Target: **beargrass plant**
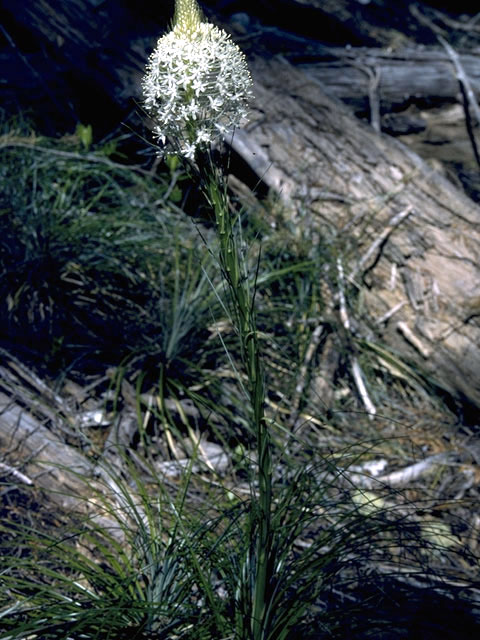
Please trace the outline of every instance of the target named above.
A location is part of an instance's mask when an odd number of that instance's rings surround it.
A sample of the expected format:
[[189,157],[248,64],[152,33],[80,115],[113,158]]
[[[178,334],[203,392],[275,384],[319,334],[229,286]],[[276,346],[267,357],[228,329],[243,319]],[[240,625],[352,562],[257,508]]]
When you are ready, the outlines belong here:
[[[141,474],[125,451],[123,471],[99,462],[94,479],[82,478],[81,509],[69,513],[69,522],[57,511],[55,522],[42,530],[34,519],[46,519],[40,510],[32,512],[24,521],[4,520],[0,523],[0,639],[5,640],[158,639],[252,638],[252,609],[256,589],[258,541],[258,486],[252,487],[253,495],[242,493],[239,486],[209,481],[193,473],[193,465],[199,461],[197,449],[174,488],[169,488],[164,475],[145,460]],[[391,625],[374,606],[362,600],[364,593],[381,595],[385,579],[399,573],[424,579],[425,553],[447,555],[452,536],[421,537],[416,523],[408,518],[409,504],[356,489],[344,476],[349,467],[339,468],[337,456],[325,457],[316,463],[306,453],[298,465],[284,465],[284,474],[273,483],[263,637],[276,639],[354,637],[359,628],[368,629],[365,610],[394,638]],[[359,457],[345,452],[343,457],[353,465]],[[37,490],[25,486],[25,496]],[[2,493],[11,488],[3,482]],[[148,481],[145,476],[145,466],[149,466]]]
[[98,472],[100,479],[92,491],[92,484],[85,479],[85,493],[95,505],[95,516],[88,520],[77,514],[75,527],[71,524],[59,534],[41,533],[35,527],[10,523],[1,526],[2,554],[1,566],[3,593],[11,602],[0,611],[0,637],[18,639],[27,637],[40,639],[93,638],[175,638],[182,629],[189,628],[197,617],[198,608],[191,596],[191,572],[188,568],[189,551],[181,525],[184,519],[183,508],[188,481],[183,484],[174,502],[161,488],[163,483],[158,483],[159,490],[154,498],[146,493],[146,487],[131,467],[133,486],[129,485],[111,468],[104,465]]
[[[102,208],[89,206],[81,225],[70,209],[71,195],[83,177],[72,170],[71,182],[56,189],[65,208],[47,191],[45,209],[24,207],[37,232],[23,239],[22,259],[28,250],[38,259],[47,253],[76,288],[82,277],[93,285],[100,272],[88,273],[89,257],[95,254],[102,265],[124,260],[133,286],[141,277],[160,292],[162,324],[152,324],[151,344],[161,344],[160,388],[156,407],[143,405],[141,384],[137,388],[139,430],[147,453],[139,468],[128,448],[118,452],[123,461],[123,470],[98,460],[94,479],[85,478],[74,525],[42,534],[34,525],[7,521],[0,523],[0,638],[3,640],[73,639],[293,640],[299,637],[340,637],[341,618],[349,615],[345,599],[362,609],[361,596],[353,595],[368,578],[375,581],[375,566],[382,562],[384,573],[418,570],[420,574],[428,561],[426,553],[446,554],[451,540],[423,536],[406,500],[388,500],[377,492],[359,490],[348,470],[358,462],[360,454],[355,449],[330,456],[316,456],[313,441],[295,434],[282,422],[282,412],[267,412],[268,381],[261,348],[266,344],[256,300],[279,285],[292,324],[301,319],[295,361],[302,360],[314,329],[307,322],[321,295],[318,284],[319,263],[306,254],[301,267],[311,278],[297,278],[298,265],[272,262],[273,268],[263,274],[260,256],[252,263],[245,255],[241,217],[229,203],[226,181],[211,146],[241,123],[249,97],[250,78],[244,56],[222,31],[206,23],[195,0],[177,0],[172,31],[161,37],[149,63],[144,83],[145,108],[156,123],[154,131],[172,167],[178,157],[200,187],[211,210],[214,235],[201,230],[205,259],[195,260],[190,235],[177,217],[171,227],[170,210],[159,195],[162,210],[153,212],[146,201],[135,216],[148,212],[143,236],[129,214],[106,226],[111,233],[103,239],[101,226]],[[167,365],[193,356],[184,351],[192,332],[206,324],[205,305],[212,325],[222,313],[233,328],[236,345],[218,327],[218,339],[235,382],[237,415],[223,410],[219,394],[216,407],[211,398],[201,397],[207,385],[200,381],[194,390],[169,379],[175,369]],[[232,431],[242,413],[250,440],[236,448],[236,468],[232,480],[217,473],[202,457],[200,436],[181,408],[181,393],[207,408],[207,413],[229,416]],[[155,445],[146,430],[146,412],[169,429],[169,411],[164,393],[178,391],[175,402],[190,440],[189,459],[175,482],[169,482],[149,449]],[[119,191],[113,171],[111,181],[100,187],[97,203]],[[35,160],[35,172],[27,186],[37,196],[42,160]],[[12,309],[18,309],[27,283],[20,282]],[[145,298],[133,300],[140,318],[149,305]],[[137,261],[137,249],[148,242],[150,256]],[[53,211],[55,232],[45,248],[45,229],[49,230]],[[156,244],[158,228],[169,240],[170,254],[162,243]],[[84,246],[74,260],[67,250],[71,243]],[[331,605],[336,593],[345,593],[340,610]],[[52,242],[63,228],[69,242]],[[102,238],[101,260],[98,252],[87,253]],[[96,224],[93,239],[84,230]],[[357,631],[351,617],[349,638]],[[138,200],[132,201],[132,210],[138,211]],[[176,257],[164,266],[166,255]],[[155,339],[154,329],[164,328]]]
[[[245,640],[284,640],[303,616],[308,603],[315,599],[328,554],[316,554],[323,545],[317,541],[309,550],[293,560],[294,546],[310,515],[312,506],[301,506],[304,477],[292,479],[294,489],[274,489],[274,433],[280,426],[265,413],[266,390],[255,304],[258,270],[250,273],[244,256],[239,218],[231,209],[222,168],[215,161],[211,146],[220,135],[234,135],[234,130],[246,115],[245,108],[250,98],[250,77],[244,56],[225,34],[205,21],[195,0],[177,0],[172,30],[160,39],[150,59],[143,85],[146,109],[154,121],[154,132],[166,154],[176,153],[182,157],[199,183],[212,210],[218,242],[217,263],[225,284],[228,314],[239,342],[243,370],[238,372],[238,380],[249,408],[251,428],[255,436],[256,454],[250,479],[251,495],[246,517],[240,519],[245,543],[229,554],[234,568],[227,583],[235,576],[233,607],[235,624],[233,637]],[[213,608],[215,599],[210,593],[209,601]],[[216,633],[224,634],[228,630],[218,629]],[[203,584],[212,585],[209,577]]]
[[213,211],[219,246],[218,263],[229,293],[231,319],[239,338],[242,360],[247,379],[245,393],[250,406],[252,427],[255,434],[258,460],[256,482],[258,493],[252,496],[252,523],[250,537],[255,540],[254,548],[249,550],[242,573],[254,577],[248,594],[249,604],[246,613],[248,635],[256,640],[267,637],[271,626],[269,607],[269,584],[272,565],[271,549],[272,483],[272,457],[269,426],[264,412],[265,392],[254,306],[254,294],[240,254],[237,225],[229,207],[226,184],[222,172],[215,166],[211,152],[211,145],[220,134],[227,134],[240,124],[245,115],[250,92],[251,80],[245,57],[224,32],[205,21],[195,0],[177,0],[172,31],[160,39],[150,59],[143,85],[145,97],[145,105],[155,122],[155,132],[162,143],[167,143],[197,169],[202,188]]

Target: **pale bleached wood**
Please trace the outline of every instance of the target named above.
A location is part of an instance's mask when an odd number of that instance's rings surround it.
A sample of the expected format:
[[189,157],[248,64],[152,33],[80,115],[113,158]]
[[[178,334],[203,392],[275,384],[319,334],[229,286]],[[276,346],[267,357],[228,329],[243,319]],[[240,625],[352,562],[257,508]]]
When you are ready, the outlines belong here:
[[[57,505],[65,512],[80,514],[89,517],[85,522],[85,526],[101,526],[119,541],[125,541],[125,532],[119,525],[119,521],[110,514],[122,507],[120,491],[116,485],[114,476],[92,462],[76,448],[65,443],[43,423],[8,395],[0,391],[0,448],[4,457],[8,460],[12,459],[14,468],[29,479],[32,486],[46,491],[52,503]],[[13,477],[13,481],[20,479]]]
[[[283,60],[273,59],[267,62],[258,59],[253,65],[255,101],[250,125],[235,134],[233,147],[268,186],[280,195],[297,224],[302,224],[314,234],[345,239],[345,247],[357,243],[356,251],[345,256],[354,272],[360,259],[389,225],[395,216],[408,208],[412,212],[389,235],[357,280],[362,290],[368,312],[373,319],[385,315],[386,320],[376,338],[415,363],[439,385],[461,400],[480,407],[480,207],[409,149],[391,137],[375,133],[372,128],[356,120],[344,105],[328,96],[312,77]],[[421,354],[397,327],[400,321],[426,348]],[[385,314],[397,305],[399,310],[389,319]]]
[[[379,80],[377,89],[384,112],[389,110],[391,106],[403,104],[413,99],[436,98],[438,102],[455,100],[461,95],[456,71],[447,53],[437,47],[406,47],[395,50],[357,47],[341,48],[324,47],[318,46],[318,51],[311,55],[310,60],[300,53],[289,55],[290,60],[298,59],[300,68],[322,85],[327,93],[350,103],[358,107],[367,106],[370,81],[369,71],[378,72]],[[480,96],[480,55],[476,53],[465,53],[458,56],[475,95]]]

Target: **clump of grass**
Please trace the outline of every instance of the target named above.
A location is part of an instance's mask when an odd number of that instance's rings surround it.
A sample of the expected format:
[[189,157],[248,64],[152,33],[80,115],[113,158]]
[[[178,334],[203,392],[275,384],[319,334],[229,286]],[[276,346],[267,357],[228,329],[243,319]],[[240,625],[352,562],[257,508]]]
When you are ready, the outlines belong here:
[[81,372],[96,372],[109,365],[115,366],[129,357],[153,353],[166,365],[191,359],[205,338],[217,302],[210,283],[215,280],[208,254],[198,260],[198,246],[202,242],[191,221],[179,214],[174,201],[181,197],[183,173],[173,171],[153,176],[140,168],[114,163],[104,156],[103,149],[79,152],[76,140],[60,145],[32,138],[25,126],[15,131],[5,130],[0,143],[0,177],[3,185],[0,200],[0,282],[2,339],[5,346],[14,343],[24,359],[55,376],[55,372],[75,369]]
[[164,504],[165,496],[159,483],[156,501],[146,495],[144,485],[138,484],[132,489],[110,469],[102,475],[109,486],[109,499],[101,492],[93,492],[86,481],[85,493],[98,502],[97,516],[88,522],[78,514],[76,527],[65,528],[62,535],[40,533],[37,528],[24,525],[2,524],[2,533],[6,540],[2,556],[3,590],[0,625],[2,639],[26,637],[48,639],[59,638],[173,638],[177,628],[185,627],[192,619],[191,586],[183,534],[179,529],[182,513],[182,495],[174,502]]
[[[35,524],[4,521],[0,524],[2,593],[0,597],[0,636],[3,640],[123,638],[155,639],[182,638],[194,640],[216,638],[252,639],[251,615],[256,583],[258,520],[256,498],[233,484],[212,482],[192,473],[198,450],[174,490],[151,464],[148,484],[125,452],[123,474],[103,464],[98,467],[96,490],[86,477],[82,500],[94,508],[94,515],[69,514],[70,524],[41,532]],[[367,600],[394,599],[392,581],[405,599],[403,583],[394,583],[401,575],[425,584],[423,595],[411,593],[416,603],[430,600],[428,554],[449,557],[450,540],[423,536],[417,522],[408,515],[413,506],[399,494],[396,502],[354,488],[346,475],[359,457],[346,449],[343,462],[337,456],[317,458],[306,453],[294,463],[283,459],[282,472],[274,482],[266,574],[265,612],[261,638],[272,640],[293,640],[300,635],[305,638],[358,637],[369,627],[368,616],[376,617],[372,628],[391,630],[394,621],[382,617],[382,608],[371,606]],[[402,616],[411,615],[405,602]],[[346,636],[344,620],[350,619]]]

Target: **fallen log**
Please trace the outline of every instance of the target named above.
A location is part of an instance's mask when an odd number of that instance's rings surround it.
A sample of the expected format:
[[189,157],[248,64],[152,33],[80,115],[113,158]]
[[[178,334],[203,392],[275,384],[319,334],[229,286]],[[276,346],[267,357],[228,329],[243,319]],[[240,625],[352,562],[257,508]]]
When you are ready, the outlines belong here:
[[51,492],[51,499],[67,511],[85,502],[85,482],[93,476],[94,465],[90,462],[76,449],[67,445],[45,427],[40,421],[5,394],[0,391],[0,447],[4,452],[15,451],[15,464],[33,485]]
[[[452,61],[446,52],[438,47],[420,48],[409,47],[398,50],[356,48],[318,47],[318,51],[311,54],[293,53],[285,56],[293,63],[308,74],[315,81],[322,85],[327,93],[348,103],[357,109],[368,109],[369,96],[373,89],[377,94],[383,111],[389,112],[392,107],[401,107],[416,101],[422,103],[429,99],[438,103],[456,101],[461,97],[459,84]],[[478,54],[469,53],[458,56],[471,84],[476,96],[480,96],[480,67]]]
[[[45,491],[50,501],[66,513],[87,517],[85,527],[100,527],[120,542],[125,541],[125,528],[120,525],[121,518],[126,520],[132,515],[130,502],[126,499],[125,488],[120,486],[116,479],[117,469],[109,471],[104,465],[97,465],[86,457],[78,448],[69,445],[49,428],[27,408],[23,406],[12,396],[0,391],[0,450],[2,454],[1,475],[14,482],[20,482]],[[132,520],[136,520],[142,512],[141,506],[137,506]]]
[[416,154],[393,138],[381,134],[354,118],[349,110],[338,101],[326,95],[321,86],[306,73],[283,60],[273,59],[267,62],[258,59],[252,66],[255,100],[252,120],[245,129],[238,131],[233,141],[233,148],[267,186],[277,192],[288,206],[296,223],[305,225],[316,235],[344,236],[356,242],[355,254],[344,256],[349,261],[350,281],[362,289],[370,324],[377,326],[381,342],[410,360],[456,398],[480,407],[480,262],[480,208],[439,173],[433,170]]

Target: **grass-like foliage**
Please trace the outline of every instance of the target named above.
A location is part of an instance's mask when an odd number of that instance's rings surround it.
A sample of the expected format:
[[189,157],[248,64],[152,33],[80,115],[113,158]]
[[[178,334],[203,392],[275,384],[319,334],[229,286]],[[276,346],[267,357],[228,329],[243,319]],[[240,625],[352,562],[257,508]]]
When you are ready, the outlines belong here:
[[[174,637],[174,630],[185,625],[192,617],[192,606],[189,601],[191,587],[187,560],[188,552],[179,526],[182,509],[181,503],[163,505],[164,496],[160,491],[155,500],[146,495],[144,486],[140,483],[135,487],[140,492],[133,497],[132,490],[109,470],[108,483],[114,487],[112,501],[107,501],[100,490],[91,497],[98,500],[100,514],[92,521],[78,520],[78,524],[59,535],[43,534],[35,529],[11,526],[2,527],[2,536],[8,536],[3,550],[2,565],[5,592],[14,597],[15,602],[1,612],[0,626],[6,632],[12,630],[13,635],[1,636],[18,638],[28,634],[37,638],[95,638]],[[179,516],[172,525],[163,520],[171,511]]]
[[[256,498],[217,488],[203,489],[210,501],[209,514],[198,507],[198,484],[188,468],[174,498],[165,488],[164,479],[151,471],[156,481],[147,488],[125,457],[125,463],[134,481],[128,484],[110,467],[99,468],[100,483],[94,491],[85,478],[85,504],[96,502],[95,517],[70,514],[71,522],[55,531],[41,532],[36,526],[3,521],[0,528],[2,590],[0,616],[0,636],[3,640],[87,638],[137,638],[166,639],[253,638],[251,619],[258,576],[258,515]],[[348,490],[341,491],[342,480],[337,461],[325,459],[299,469],[285,468],[284,478],[275,485],[275,503],[271,515],[267,555],[264,623],[261,638],[273,640],[334,637],[345,616],[352,616],[351,625],[358,624],[358,602],[351,596],[339,609],[328,602],[336,591],[348,594],[352,583],[358,591],[376,584],[380,596],[383,578],[374,569],[375,561],[391,561],[393,574],[413,565],[426,550],[442,552],[442,544],[425,541],[405,519],[402,508],[378,509],[367,494],[361,504],[351,498]]]
[[[195,455],[173,494],[167,489],[164,477],[157,474],[152,465],[149,485],[143,481],[128,458],[124,457],[128,483],[111,466],[98,466],[96,488],[85,478],[83,508],[69,515],[69,523],[59,519],[55,528],[3,520],[0,527],[2,594],[0,598],[0,636],[1,640],[39,639],[170,639],[253,638],[251,621],[258,578],[258,497],[214,484],[209,486],[192,472]],[[408,503],[383,502],[368,492],[356,492],[343,475],[358,458],[345,450],[343,464],[347,466],[340,470],[338,456],[312,461],[312,456],[303,456],[302,464],[282,464],[283,476],[275,483],[267,549],[265,607],[261,638],[272,640],[367,637],[369,628],[399,639],[394,619],[383,618],[379,602],[400,596],[401,581],[385,592],[390,577],[406,575],[426,579],[429,554],[446,554],[449,540],[423,536],[408,515]],[[95,504],[95,516],[81,515]],[[418,595],[412,593],[412,608],[418,607]],[[408,620],[408,604],[401,614]]]
[[204,339],[206,328],[212,321],[216,299],[209,280],[214,281],[208,253],[198,258],[199,237],[190,219],[180,213],[175,204],[182,196],[182,173],[165,170],[160,178],[110,160],[102,153],[103,147],[87,154],[79,150],[80,141],[74,137],[61,145],[32,138],[24,125],[12,131],[5,130],[0,146],[0,283],[2,339],[22,346],[24,359],[46,366],[49,373],[72,368],[93,372],[136,355],[155,353],[167,365],[191,359]]

